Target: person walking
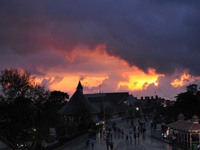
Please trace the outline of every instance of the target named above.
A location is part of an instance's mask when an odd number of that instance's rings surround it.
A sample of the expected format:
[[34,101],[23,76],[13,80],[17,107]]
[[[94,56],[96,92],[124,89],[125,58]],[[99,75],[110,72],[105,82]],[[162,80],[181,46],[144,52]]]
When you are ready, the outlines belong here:
[[111,149],[112,150],[113,150],[113,145],[115,144],[111,141],[109,144]]
[[122,136],[122,140],[124,136],[124,132],[122,128],[121,132]]
[[89,140],[90,139],[86,140],[85,144],[86,143],[85,149],[86,148],[89,146]]
[[140,134],[138,131],[137,135],[138,141],[139,143],[139,138]]
[[91,143],[92,147],[92,150],[94,149],[94,143]]
[[126,137],[126,143],[128,143],[129,138],[127,134]]
[[109,139],[106,139],[106,142],[107,150],[109,150]]
[[95,139],[91,139],[91,141],[90,141],[92,146],[92,150],[94,149],[94,145],[96,141]]
[[134,126],[133,129],[134,133],[136,133],[136,126]]
[[132,138],[131,134],[129,135],[130,143],[132,143]]
[[134,134],[134,139],[136,145],[136,140],[137,136],[135,131]]

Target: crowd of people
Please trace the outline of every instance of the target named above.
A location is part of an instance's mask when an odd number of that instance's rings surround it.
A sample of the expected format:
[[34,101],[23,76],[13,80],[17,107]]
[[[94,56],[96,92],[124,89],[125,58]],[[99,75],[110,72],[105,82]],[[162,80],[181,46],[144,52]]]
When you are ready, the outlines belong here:
[[[134,142],[135,144],[139,143],[140,137],[140,136],[144,138],[145,138],[146,134],[146,128],[145,121],[148,121],[144,119],[144,122],[141,122],[140,119],[138,121],[134,120],[127,121],[128,127],[129,125],[129,130],[125,132],[124,133],[124,129],[119,127],[115,121],[109,121],[105,122],[104,126],[100,127],[98,132],[100,133],[100,137],[104,139],[102,140],[105,140],[107,150],[113,150],[114,144],[113,138],[118,139],[125,139],[125,143],[127,144],[131,144],[133,143],[133,139],[134,137]],[[94,146],[94,138],[91,138],[89,142],[89,140],[86,141],[86,148],[91,142],[92,148],[93,150]]]

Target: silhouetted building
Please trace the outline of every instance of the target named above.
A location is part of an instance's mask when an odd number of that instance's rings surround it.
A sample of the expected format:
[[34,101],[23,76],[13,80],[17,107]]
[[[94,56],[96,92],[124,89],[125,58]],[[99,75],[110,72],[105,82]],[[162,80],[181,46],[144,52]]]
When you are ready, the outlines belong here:
[[165,107],[170,106],[170,100],[166,100],[162,98],[161,98],[156,95],[154,98],[153,96],[149,97],[150,96],[141,97],[141,99],[137,99],[139,100],[137,102],[141,104],[138,104],[140,107],[143,113],[149,114],[150,113],[154,112],[154,110],[160,107]]
[[174,138],[177,143],[190,147],[199,145],[200,143],[200,129],[199,118],[195,115],[192,120],[184,120],[184,118],[183,114],[180,114],[178,118],[178,121],[168,124],[167,127],[168,127],[166,131],[167,139],[170,141],[174,140],[172,139]]
[[75,92],[67,104],[62,107],[58,112],[60,114],[73,117],[72,116],[74,115],[82,109],[85,108],[86,111],[90,111],[88,112],[93,115],[93,120],[97,122],[97,116],[100,112],[104,114],[103,118],[99,118],[101,119],[105,119],[106,115],[108,118],[113,116],[114,115],[126,116],[126,115],[132,111],[136,110],[139,114],[140,113],[138,105],[137,107],[137,111],[134,104],[138,102],[137,101],[133,95],[129,95],[129,93],[127,92],[104,93],[84,94],[83,93],[83,85],[82,87],[80,80],[77,87],[77,88]]
[[110,114],[111,116],[116,115],[125,116],[129,110],[133,110],[134,109],[134,105],[137,100],[131,95],[130,96],[128,92],[117,92],[113,93],[101,93],[89,94],[85,94],[85,95],[90,102],[100,108],[105,113],[107,112],[105,111],[110,111]]
[[77,88],[77,89],[73,95],[70,99],[68,103],[63,106],[58,112],[59,114],[64,115],[72,116],[80,112],[81,111],[90,112],[88,113],[92,114],[92,116],[94,120],[96,119],[97,115],[100,111],[100,109],[89,102],[87,98],[83,95],[83,88],[80,81],[79,82]]

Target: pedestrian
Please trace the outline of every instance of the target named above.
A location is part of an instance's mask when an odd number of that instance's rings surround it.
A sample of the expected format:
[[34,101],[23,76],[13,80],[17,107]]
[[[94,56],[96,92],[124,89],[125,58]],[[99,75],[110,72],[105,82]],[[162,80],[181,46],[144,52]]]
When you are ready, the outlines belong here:
[[112,133],[111,131],[110,136],[111,142],[112,140]]
[[124,136],[124,133],[123,128],[121,131],[122,135],[122,140]]
[[86,147],[90,146],[89,145],[89,139],[87,140],[86,140],[85,144],[86,142]]
[[134,139],[136,145],[136,140],[137,136],[135,132],[134,133]]
[[114,137],[116,140],[117,136],[117,133],[115,131],[114,133]]
[[134,133],[136,133],[136,126],[134,126],[133,129]]
[[109,143],[110,145],[111,150],[113,150],[113,147],[114,143],[112,141]]
[[132,137],[133,136],[129,135],[130,143],[132,143]]
[[94,143],[90,144],[92,145],[92,150],[94,149]]
[[151,132],[152,132],[154,124],[153,123],[152,121],[151,123]]
[[131,125],[133,128],[134,123],[132,119],[131,121]]
[[92,146],[92,150],[94,149],[94,145],[96,141],[94,140],[96,139],[91,139],[91,141],[90,141]]
[[128,143],[129,138],[127,134],[126,137],[126,143]]
[[143,133],[145,136],[146,132],[146,128],[143,128]]
[[106,142],[107,150],[109,150],[109,139],[106,139]]
[[145,122],[147,122],[147,117],[145,117]]
[[140,135],[138,131],[137,135],[138,141],[139,143],[139,137]]
[[138,125],[137,130],[140,134],[141,129]]
[[100,137],[102,137],[102,129],[100,129]]

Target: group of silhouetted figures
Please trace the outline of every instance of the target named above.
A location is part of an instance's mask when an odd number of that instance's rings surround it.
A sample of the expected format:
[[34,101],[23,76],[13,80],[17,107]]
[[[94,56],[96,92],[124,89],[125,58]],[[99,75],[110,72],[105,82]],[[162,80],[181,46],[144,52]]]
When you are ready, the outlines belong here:
[[[136,144],[138,140],[138,144],[139,142],[140,136],[143,136],[145,139],[146,132],[145,123],[143,123],[138,120],[138,126],[135,126],[133,122],[131,120],[131,127],[128,134],[125,134],[123,129],[120,129],[118,126],[117,127],[115,122],[108,123],[107,122],[108,126],[103,132],[101,128],[100,131],[100,137],[102,137],[102,134],[105,140],[107,150],[111,149],[112,150],[113,150],[114,143],[113,140],[113,135],[114,137],[114,138],[123,139],[124,139],[124,134],[125,136],[126,144],[132,144],[132,142],[134,137],[134,143]],[[94,138],[91,139],[86,141],[86,147],[88,147],[91,142],[92,148],[93,150],[94,148],[94,143],[96,142]],[[133,135],[133,138],[132,137]]]

